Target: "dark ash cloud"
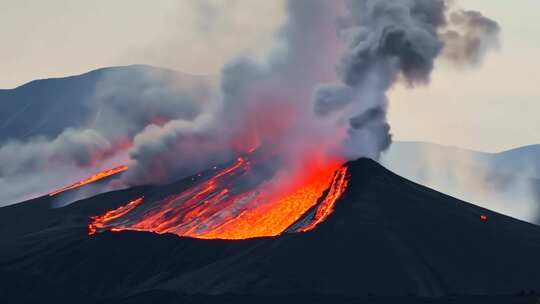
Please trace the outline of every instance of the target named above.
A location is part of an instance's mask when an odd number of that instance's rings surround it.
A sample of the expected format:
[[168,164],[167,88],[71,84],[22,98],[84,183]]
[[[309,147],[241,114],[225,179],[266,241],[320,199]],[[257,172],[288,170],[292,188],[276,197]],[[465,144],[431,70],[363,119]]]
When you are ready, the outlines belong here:
[[[464,64],[477,64],[486,52],[492,48],[499,32],[497,23],[477,12],[455,9],[449,1],[441,0],[358,0],[347,2],[347,14],[339,20],[338,31],[346,46],[337,69],[341,84],[321,86],[314,95],[314,109],[317,114],[326,115],[330,112],[340,111],[350,123],[346,144],[348,157],[352,158],[366,156],[378,159],[381,152],[388,147],[391,138],[389,126],[386,122],[387,92],[396,82],[405,82],[409,87],[428,84],[437,59],[443,55],[447,59]],[[378,114],[373,116],[375,110]]]

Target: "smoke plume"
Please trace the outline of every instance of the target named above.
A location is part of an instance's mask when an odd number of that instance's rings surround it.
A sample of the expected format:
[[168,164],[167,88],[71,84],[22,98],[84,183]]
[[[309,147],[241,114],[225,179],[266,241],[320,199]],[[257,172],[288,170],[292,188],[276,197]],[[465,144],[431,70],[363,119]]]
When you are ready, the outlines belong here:
[[[377,158],[391,143],[390,125],[387,121],[388,90],[399,82],[411,87],[428,84],[437,59],[444,59],[464,65],[478,65],[488,50],[496,48],[499,25],[478,12],[462,10],[443,0],[358,0],[354,1],[289,0],[286,7],[287,13],[286,23],[276,32],[275,45],[263,61],[241,56],[222,67],[219,89],[213,90],[213,81],[201,80],[191,81],[170,71],[157,73],[149,70],[135,75],[125,71],[89,77],[96,79],[88,96],[70,96],[65,103],[77,100],[86,111],[38,138],[19,140],[0,146],[0,183],[16,185],[27,176],[50,176],[51,172],[43,168],[53,167],[64,176],[71,176],[67,172],[85,172],[99,164],[129,163],[130,168],[123,177],[123,183],[129,185],[172,181],[255,150],[282,158],[281,165],[292,171],[302,171],[302,166],[332,159],[341,161],[361,157]],[[58,110],[59,122],[64,117]],[[36,133],[47,128],[34,128]]]
[[348,158],[365,156],[378,159],[380,155],[391,143],[390,127],[386,121],[386,113],[388,104],[387,91],[398,82],[402,82],[411,87],[428,84],[437,58],[441,56],[462,64],[475,64],[480,62],[486,51],[496,46],[499,27],[497,23],[485,17],[479,12],[462,10],[452,7],[449,1],[439,0],[399,0],[395,1],[373,0],[347,1],[347,14],[339,20],[338,33],[347,46],[337,67],[341,84],[325,85],[318,88],[314,95],[315,112],[322,116],[328,116],[335,112],[341,112],[342,117],[349,120],[348,138],[344,141]]
[[17,202],[45,194],[106,169],[129,162],[128,151],[136,134],[141,133],[148,125],[162,125],[171,120],[180,118],[191,120],[201,114],[215,87],[214,80],[208,77],[196,77],[168,70],[142,66],[131,66],[98,70],[72,78],[45,80],[25,85],[13,91],[14,100],[6,100],[6,106],[20,102],[27,102],[26,106],[8,116],[0,129],[11,132],[0,137],[0,189],[0,205]]
[[244,57],[237,58],[222,69],[220,96],[202,117],[191,121],[175,120],[161,127],[151,126],[136,136],[130,155],[134,164],[127,177],[129,183],[160,181],[188,175],[253,149],[273,149],[286,158],[307,158],[314,150],[337,155],[344,159],[367,157],[375,159],[391,144],[390,126],[386,118],[388,104],[387,91],[395,84],[401,82],[411,87],[428,84],[437,59],[442,58],[465,64],[478,64],[486,52],[495,46],[499,29],[497,23],[476,12],[460,9],[443,0],[405,0],[395,1],[365,0],[337,2],[301,0],[287,2],[287,22],[279,31],[276,38],[277,46],[263,63]]
[[319,0],[315,1],[301,0],[288,2],[287,8],[288,14],[287,22],[276,35],[276,45],[264,62],[258,62],[246,57],[240,57],[225,65],[222,71],[219,97],[213,102],[204,115],[192,121],[174,120],[161,127],[151,126],[136,136],[130,154],[134,164],[127,175],[127,182],[132,183],[155,181],[162,182],[172,177],[176,178],[194,173],[209,166],[256,148],[267,149],[279,149],[281,154],[294,155],[293,150],[297,151],[305,149],[310,136],[316,135],[321,127],[315,124],[314,115],[309,111],[311,102],[310,97],[314,84],[335,79],[334,66],[337,56],[336,46],[338,42],[335,35],[334,24],[338,12],[335,3]]

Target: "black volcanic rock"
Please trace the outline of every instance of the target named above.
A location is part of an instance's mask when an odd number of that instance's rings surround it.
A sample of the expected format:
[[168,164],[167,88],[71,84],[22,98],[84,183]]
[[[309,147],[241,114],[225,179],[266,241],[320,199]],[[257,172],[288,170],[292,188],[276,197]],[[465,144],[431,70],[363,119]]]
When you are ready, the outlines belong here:
[[[201,240],[139,232],[101,233],[93,237],[86,236],[86,225],[90,216],[127,201],[136,195],[170,190],[171,186],[145,188],[109,193],[57,209],[43,209],[36,201],[0,209],[0,219],[7,219],[7,215],[27,213],[44,217],[40,223],[8,239],[9,251],[4,245],[0,251],[0,271],[21,273],[41,278],[82,294],[104,299],[146,299],[155,292],[159,295],[192,298],[202,295],[224,296],[230,294],[247,297],[286,296],[366,297],[370,295],[385,296],[449,296],[455,294],[480,295],[509,295],[525,290],[540,290],[540,227],[474,206],[408,181],[390,172],[371,160],[363,159],[348,163],[351,184],[337,203],[335,213],[311,232],[240,241]],[[0,225],[0,235],[4,236],[21,227],[18,221]],[[483,214],[488,220],[480,220]]]

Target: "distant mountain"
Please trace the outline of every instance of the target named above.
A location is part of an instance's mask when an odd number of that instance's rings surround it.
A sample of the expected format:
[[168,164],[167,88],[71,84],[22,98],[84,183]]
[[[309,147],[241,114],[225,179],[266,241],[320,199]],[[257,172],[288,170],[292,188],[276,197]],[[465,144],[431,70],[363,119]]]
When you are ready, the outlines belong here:
[[[517,220],[458,200],[401,178],[371,160],[363,159],[347,163],[350,174],[349,187],[337,203],[335,212],[314,230],[306,233],[289,233],[276,237],[236,241],[202,240],[142,232],[99,233],[94,236],[87,236],[86,227],[92,215],[100,214],[141,195],[165,195],[170,191],[180,191],[191,184],[190,178],[173,185],[136,188],[103,194],[59,209],[48,209],[48,197],[0,209],[0,236],[3,242],[0,252],[0,272],[23,281],[33,282],[31,287],[25,289],[25,297],[32,297],[32,292],[39,294],[42,299],[59,298],[69,302],[79,300],[121,303],[158,297],[163,302],[177,300],[211,303],[210,299],[234,302],[258,297],[279,296],[303,299],[333,297],[332,303],[365,303],[355,299],[379,296],[397,296],[400,301],[367,303],[423,303],[414,296],[442,297],[456,295],[508,295],[536,289],[540,284],[540,273],[536,267],[540,253],[540,227]],[[457,302],[455,298],[453,303],[518,303],[511,301],[481,301]],[[16,295],[16,289],[4,290],[5,297]]]
[[395,142],[383,156],[381,163],[394,172],[404,177],[434,189],[459,198],[527,221],[539,223],[540,205],[540,145],[533,145],[493,154],[421,142]]
[[450,166],[457,163],[472,166],[481,166],[499,174],[507,174],[517,176],[536,178],[540,178],[540,144],[525,146],[497,153],[488,153],[424,142],[398,142],[393,143],[389,150],[383,155],[383,162],[401,170],[416,166],[415,162],[411,163],[405,160],[423,159],[425,163],[429,162],[448,161]]
[[536,178],[540,178],[540,145],[531,145],[517,148],[499,153],[493,154],[488,158],[495,171],[515,174],[519,174]]
[[116,106],[129,113],[129,105],[151,104],[153,102],[176,102],[185,92],[192,88],[206,88],[215,85],[215,79],[211,77],[190,75],[171,70],[143,65],[131,65],[133,66],[109,67],[96,70],[81,75],[59,78],[36,80],[13,89],[5,90],[0,90],[0,144],[13,139],[23,140],[36,136],[44,136],[50,138],[54,138],[67,128],[82,128],[95,126],[100,124],[100,111],[106,111],[108,106]]

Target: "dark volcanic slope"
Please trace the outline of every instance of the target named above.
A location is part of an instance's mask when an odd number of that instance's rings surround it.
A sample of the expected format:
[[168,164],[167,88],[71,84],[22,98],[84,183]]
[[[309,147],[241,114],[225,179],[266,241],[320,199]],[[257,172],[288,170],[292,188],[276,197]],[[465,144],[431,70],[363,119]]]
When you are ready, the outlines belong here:
[[[521,289],[532,289],[540,287],[540,269],[538,259],[540,251],[540,228],[468,204],[407,181],[383,169],[375,163],[367,160],[360,160],[350,164],[352,178],[349,190],[338,203],[335,213],[313,233],[290,235],[263,243],[246,256],[228,258],[175,281],[171,286],[182,286],[186,290],[221,292],[247,292],[271,294],[295,292],[358,295],[374,294],[397,295],[416,293],[424,295],[463,294],[490,294],[511,293]],[[490,218],[487,222],[479,220],[482,213]]]
[[[136,232],[102,233],[92,237],[85,236],[86,218],[116,200],[125,202],[139,192],[150,191],[146,188],[107,194],[56,210],[42,210],[44,217],[52,219],[9,239],[9,250],[2,246],[0,271],[42,278],[45,282],[59,284],[70,290],[93,297],[122,297],[158,289],[184,294],[220,294],[225,293],[262,295],[319,294],[349,296],[418,294],[428,296],[456,294],[511,294],[523,290],[540,289],[540,228],[457,200],[408,181],[391,173],[373,161],[363,159],[349,163],[351,177],[350,186],[328,220],[311,232],[278,237],[243,241],[210,241],[180,238],[175,236]],[[28,213],[34,206],[27,204],[0,209],[0,219],[24,207]],[[20,220],[3,226],[0,232],[3,237],[20,228]],[[488,221],[480,221],[480,215],[488,215]],[[37,232],[42,226],[48,227],[45,231]]]
[[394,142],[390,148],[383,155],[381,162],[384,166],[401,176],[431,188],[490,209],[516,217],[535,224],[540,224],[540,145],[533,145],[493,154],[428,143],[416,142]]

